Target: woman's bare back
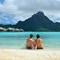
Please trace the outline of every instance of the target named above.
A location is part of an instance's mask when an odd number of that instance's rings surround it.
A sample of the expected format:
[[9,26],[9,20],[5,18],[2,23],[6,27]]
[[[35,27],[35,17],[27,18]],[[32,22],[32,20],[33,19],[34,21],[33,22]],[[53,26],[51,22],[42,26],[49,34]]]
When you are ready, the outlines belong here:
[[37,39],[35,40],[34,41],[34,47],[38,46],[37,47],[37,49],[42,49],[43,48],[42,44],[42,40],[38,39],[40,40]]

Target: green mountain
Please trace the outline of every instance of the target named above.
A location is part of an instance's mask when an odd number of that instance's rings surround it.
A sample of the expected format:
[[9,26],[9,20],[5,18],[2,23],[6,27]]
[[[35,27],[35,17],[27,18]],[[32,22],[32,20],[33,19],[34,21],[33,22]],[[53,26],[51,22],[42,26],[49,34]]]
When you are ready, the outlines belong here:
[[26,31],[60,31],[59,27],[60,29],[60,24],[52,22],[48,17],[44,15],[44,13],[39,11],[39,12],[33,15],[31,15],[33,16],[23,22],[21,21],[19,21],[16,25],[19,29],[19,27],[25,30]]
[[0,27],[6,27],[4,28],[10,27],[17,28],[21,29],[21,28],[25,30],[23,31],[60,31],[60,23],[56,22],[57,23],[52,22],[47,16],[45,16],[43,12],[39,11],[39,12],[33,15],[31,15],[33,16],[29,18],[24,21],[20,21],[15,25],[0,25]]

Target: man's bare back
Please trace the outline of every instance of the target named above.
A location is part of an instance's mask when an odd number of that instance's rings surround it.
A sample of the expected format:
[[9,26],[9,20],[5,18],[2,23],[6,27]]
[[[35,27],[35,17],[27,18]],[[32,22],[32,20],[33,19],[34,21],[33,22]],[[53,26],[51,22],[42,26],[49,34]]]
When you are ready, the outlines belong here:
[[32,48],[33,42],[33,40],[31,39],[27,39],[26,44],[27,49],[28,48]]

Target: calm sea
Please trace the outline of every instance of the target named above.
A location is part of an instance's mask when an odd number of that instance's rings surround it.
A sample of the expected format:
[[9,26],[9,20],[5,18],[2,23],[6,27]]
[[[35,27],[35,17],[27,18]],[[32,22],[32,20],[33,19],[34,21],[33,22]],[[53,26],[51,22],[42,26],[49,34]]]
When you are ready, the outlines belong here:
[[26,40],[28,37],[29,39],[29,35],[32,34],[34,35],[33,39],[36,39],[36,34],[40,34],[41,38],[43,42],[43,46],[47,48],[60,48],[60,32],[0,32],[0,48],[19,48],[17,49],[21,48],[25,48]]

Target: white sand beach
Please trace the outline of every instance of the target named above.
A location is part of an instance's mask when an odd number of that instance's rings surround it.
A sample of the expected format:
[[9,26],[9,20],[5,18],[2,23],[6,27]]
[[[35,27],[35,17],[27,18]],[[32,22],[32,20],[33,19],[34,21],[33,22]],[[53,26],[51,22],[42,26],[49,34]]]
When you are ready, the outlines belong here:
[[60,60],[60,51],[58,50],[48,50],[46,49],[47,50],[42,49],[44,50],[34,50],[20,49],[0,49],[0,60]]

